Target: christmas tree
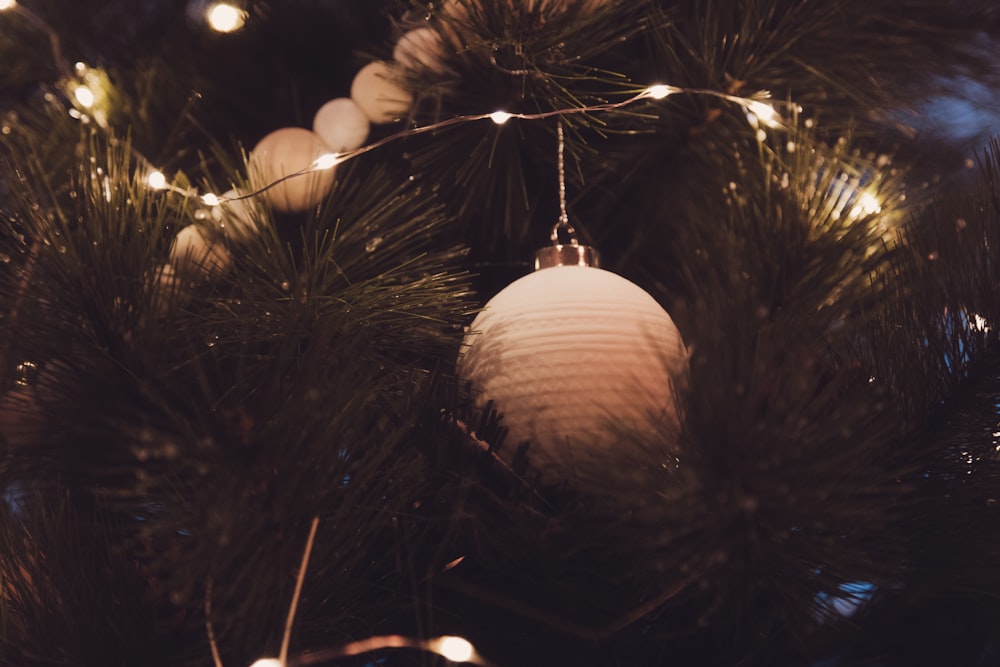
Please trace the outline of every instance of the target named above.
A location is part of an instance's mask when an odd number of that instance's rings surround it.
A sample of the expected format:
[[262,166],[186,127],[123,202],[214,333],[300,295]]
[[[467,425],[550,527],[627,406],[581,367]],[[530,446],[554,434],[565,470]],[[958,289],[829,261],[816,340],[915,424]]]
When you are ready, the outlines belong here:
[[990,0],[735,0],[290,0],[279,2],[0,0],[0,664],[14,665],[405,665],[985,665],[1000,664],[1000,347],[1000,145],[955,110],[992,104],[1000,13]]

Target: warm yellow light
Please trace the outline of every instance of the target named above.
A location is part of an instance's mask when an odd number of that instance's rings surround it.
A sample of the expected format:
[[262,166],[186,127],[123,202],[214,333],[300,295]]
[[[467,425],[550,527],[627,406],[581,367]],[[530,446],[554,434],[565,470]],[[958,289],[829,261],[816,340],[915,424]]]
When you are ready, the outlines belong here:
[[79,85],[74,89],[73,93],[76,100],[82,107],[89,109],[93,107],[96,100],[95,94],[90,88],[85,85]]
[[508,121],[513,115],[503,110],[499,110],[489,114],[489,118],[498,125],[502,125]]
[[205,193],[201,198],[203,203],[208,206],[216,206],[220,204],[220,200],[216,194],[212,193]]
[[882,208],[877,198],[870,193],[865,193],[860,196],[858,203],[858,206],[863,213],[869,215],[875,214],[881,212]]
[[223,2],[219,2],[212,5],[208,10],[206,17],[210,27],[217,32],[228,33],[236,31],[244,26],[246,19],[246,12],[232,5]]
[[332,168],[341,162],[342,160],[339,154],[335,153],[325,153],[316,159],[313,163],[311,168],[314,170],[327,170]]
[[253,663],[250,667],[285,667],[278,659],[272,658],[262,658]]
[[677,90],[674,87],[662,84],[658,84],[649,87],[644,91],[644,95],[658,100],[665,98]]
[[0,0],[0,11],[8,10],[13,8],[16,4],[15,0]]
[[159,171],[152,171],[147,175],[146,182],[149,187],[159,190],[166,187],[167,183],[165,175]]
[[473,646],[470,642],[463,638],[455,636],[443,636],[438,639],[437,644],[436,651],[448,660],[457,663],[470,662],[475,656],[475,650]]
[[758,121],[770,127],[775,127],[779,124],[779,119],[775,110],[771,105],[758,101],[750,101],[747,106],[748,111],[754,115]]

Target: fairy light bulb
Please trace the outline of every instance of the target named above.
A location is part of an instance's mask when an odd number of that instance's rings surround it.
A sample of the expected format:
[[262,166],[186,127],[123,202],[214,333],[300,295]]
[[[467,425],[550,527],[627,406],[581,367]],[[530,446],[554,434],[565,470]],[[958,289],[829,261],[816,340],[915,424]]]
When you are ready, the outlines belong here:
[[166,188],[167,184],[165,175],[159,171],[151,171],[146,178],[146,183],[150,188],[158,190]]
[[250,667],[285,667],[280,660],[273,658],[262,658],[253,663]]
[[497,125],[502,125],[508,121],[512,116],[512,114],[502,110],[499,110],[489,114],[489,118]]
[[433,644],[437,644],[432,649],[451,662],[459,663],[470,662],[475,658],[476,653],[472,644],[464,638],[455,636],[444,636],[437,639]]
[[770,127],[775,127],[779,124],[779,120],[776,110],[770,105],[756,100],[752,100],[747,105],[747,110],[761,123]]
[[15,0],[0,0],[0,11],[4,11],[12,9],[16,4]]
[[672,86],[662,84],[658,84],[649,87],[644,92],[644,96],[659,100],[665,98],[677,90],[677,89]]
[[867,215],[873,215],[881,212],[882,208],[877,198],[872,193],[863,193],[859,199],[858,206],[863,213]]
[[208,206],[217,206],[221,203],[219,198],[216,194],[212,193],[207,193],[202,195],[201,199],[204,204]]
[[84,108],[89,109],[94,106],[96,99],[94,92],[87,86],[82,84],[74,87],[73,94],[75,99]]
[[331,169],[342,161],[342,159],[340,155],[336,153],[325,153],[316,159],[311,166],[312,170],[319,171]]
[[210,6],[206,14],[206,19],[210,27],[214,30],[221,33],[229,33],[234,32],[240,29],[244,26],[246,19],[246,12],[228,3],[220,2]]

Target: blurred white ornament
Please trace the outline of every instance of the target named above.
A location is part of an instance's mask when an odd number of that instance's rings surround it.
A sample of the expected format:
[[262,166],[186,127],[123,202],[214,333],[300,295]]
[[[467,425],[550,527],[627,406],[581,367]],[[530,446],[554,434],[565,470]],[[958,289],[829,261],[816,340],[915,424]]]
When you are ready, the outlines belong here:
[[459,376],[472,384],[480,408],[491,399],[509,431],[503,452],[510,457],[524,441],[529,443],[528,460],[549,482],[573,478],[580,463],[600,464],[603,457],[614,458],[614,429],[622,427],[651,434],[666,424],[677,424],[674,394],[687,369],[687,354],[681,336],[669,315],[647,292],[619,275],[591,266],[585,257],[576,265],[566,265],[566,254],[584,250],[579,246],[555,246],[546,250],[550,265],[517,280],[491,299],[472,323],[459,364]]
[[435,28],[441,36],[443,41],[448,42],[460,47],[465,44],[467,35],[470,31],[469,10],[464,1],[456,0],[445,0],[439,5],[438,12],[439,19],[436,23]]
[[241,241],[249,240],[259,234],[259,226],[264,220],[264,214],[256,205],[257,197],[241,198],[243,194],[233,188],[223,194],[219,203],[212,208],[211,216],[227,239]]
[[151,312],[158,316],[166,315],[175,307],[179,305],[186,299],[187,295],[183,288],[183,282],[179,276],[177,270],[173,264],[168,263],[160,266],[154,271],[151,298]]
[[[322,155],[329,153],[330,149],[316,133],[303,128],[288,127],[275,130],[261,139],[251,152],[249,160],[249,178],[254,189],[260,189],[284,178],[311,168],[314,162]],[[334,180],[334,168],[306,173],[289,178],[266,190],[262,195],[277,212],[296,213],[305,211],[320,203],[332,187]]]
[[393,51],[393,57],[396,62],[405,67],[417,70],[425,69],[437,73],[443,73],[447,69],[445,65],[446,51],[440,33],[430,28],[417,28],[406,33],[400,37]]
[[375,61],[363,67],[356,75],[352,82],[350,95],[371,122],[377,124],[389,123],[407,114],[413,102],[413,96],[394,81],[394,72],[388,63],[381,61]]
[[333,152],[344,152],[358,148],[363,145],[369,133],[370,125],[368,118],[357,104],[351,98],[337,98],[327,102],[317,111],[313,121],[313,130]]
[[[214,242],[199,225],[190,225],[180,230],[170,249],[170,258],[177,274],[187,275],[200,273],[210,275],[218,274],[227,270],[231,262],[230,254],[224,245]],[[162,279],[165,286],[172,286],[173,272],[164,272],[158,280]]]

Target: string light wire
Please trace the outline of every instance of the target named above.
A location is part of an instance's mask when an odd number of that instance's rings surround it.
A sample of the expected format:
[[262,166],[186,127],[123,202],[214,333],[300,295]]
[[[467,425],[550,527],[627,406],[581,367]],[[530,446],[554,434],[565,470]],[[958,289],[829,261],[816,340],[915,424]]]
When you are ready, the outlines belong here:
[[61,42],[59,35],[48,23],[37,14],[15,0],[0,0],[0,11],[11,11],[20,16],[36,29],[44,33],[48,38],[53,61],[60,73],[69,78],[72,74],[68,61],[63,57]]
[[[742,97],[710,89],[688,88],[665,84],[654,84],[623,100],[533,113],[514,113],[499,109],[490,113],[456,116],[435,123],[406,129],[378,140],[370,144],[342,153],[326,153],[306,167],[286,175],[255,190],[232,197],[223,197],[210,193],[199,195],[196,189],[175,187],[154,174],[162,174],[147,158],[133,148],[132,153],[148,172],[147,183],[153,190],[161,190],[188,197],[200,197],[204,205],[215,206],[223,202],[250,198],[261,194],[291,179],[301,177],[313,172],[330,169],[336,165],[405,138],[439,130],[455,125],[488,119],[498,125],[502,125],[512,119],[531,121],[588,113],[597,113],[618,110],[646,100],[661,100],[676,94],[707,96],[730,102],[744,109],[750,124],[757,129],[761,123],[773,129],[782,126],[781,118],[772,105],[764,101],[771,96],[766,90],[749,97]],[[69,81],[74,73],[62,54],[61,42],[55,30],[38,15],[13,0],[0,0],[0,10],[9,9],[20,15],[48,37],[53,60],[60,71]],[[93,104],[94,94],[85,82],[72,88],[75,101],[85,108]],[[78,62],[76,68],[82,79],[86,77],[87,66]],[[70,112],[72,116],[83,119],[83,114]],[[226,3],[216,3],[211,7],[230,6]],[[106,130],[106,123],[98,123]]]
[[[456,125],[487,120],[501,126],[512,119],[528,121],[536,121],[581,114],[614,111],[648,100],[661,100],[670,95],[683,94],[710,96],[736,104],[755,117],[767,117],[769,127],[779,127],[781,123],[780,116],[772,106],[762,100],[770,97],[766,90],[749,99],[709,89],[693,89],[661,84],[657,84],[646,88],[624,100],[576,107],[562,108],[536,113],[516,113],[500,110],[489,113],[454,116],[435,123],[405,129],[358,148],[340,153],[325,153],[306,167],[268,183],[257,189],[234,196],[202,195],[202,201],[211,200],[213,204],[250,198],[264,193],[288,180],[305,176],[313,172],[325,170],[405,138],[440,130]],[[191,191],[183,190],[186,195],[196,194]],[[558,127],[562,133],[562,123]]]

